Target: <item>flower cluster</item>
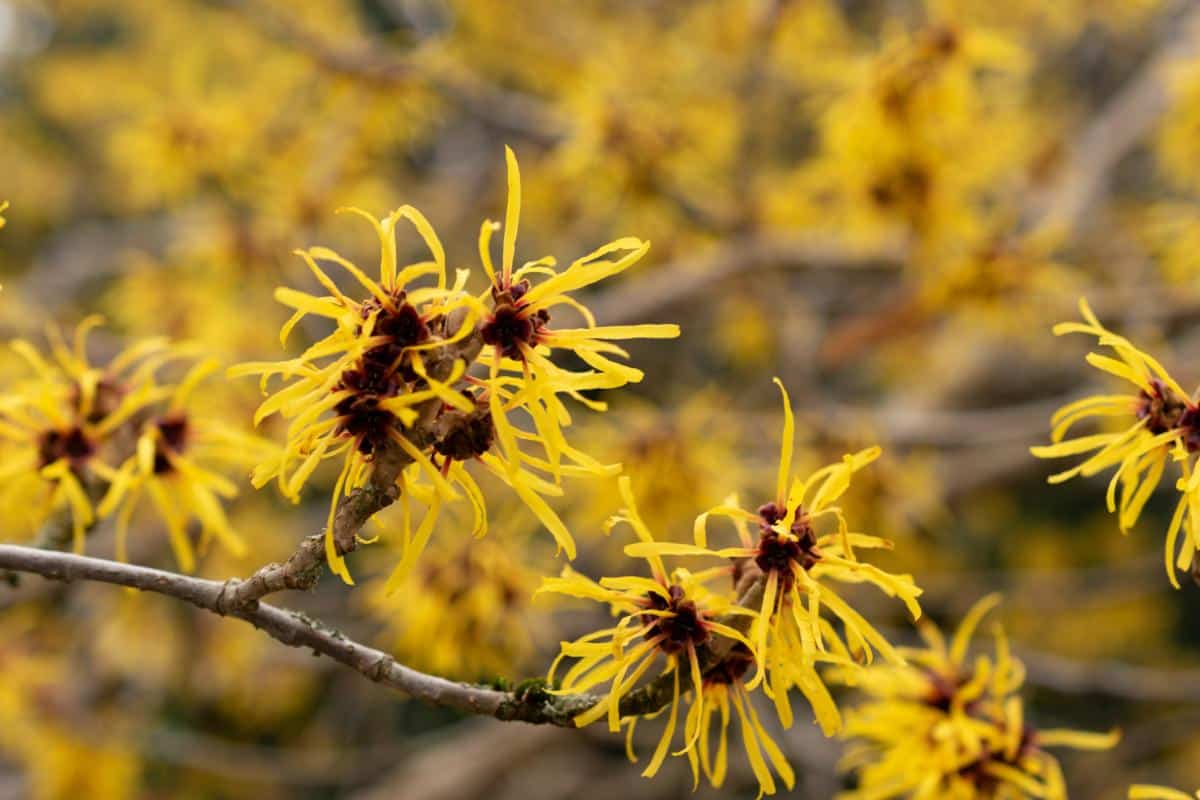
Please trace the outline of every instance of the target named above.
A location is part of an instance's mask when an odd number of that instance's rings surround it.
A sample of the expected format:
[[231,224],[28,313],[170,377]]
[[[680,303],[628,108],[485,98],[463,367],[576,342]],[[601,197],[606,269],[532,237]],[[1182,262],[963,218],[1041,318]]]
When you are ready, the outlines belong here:
[[[890,596],[901,598],[914,619],[920,618],[919,590],[910,575],[894,575],[860,559],[855,549],[891,549],[889,540],[851,530],[838,501],[849,487],[854,474],[880,456],[877,446],[847,456],[808,475],[793,474],[794,418],[788,393],[777,378],[784,406],[784,426],[774,499],[751,511],[740,506],[735,498],[696,517],[694,528],[695,544],[634,544],[625,549],[630,556],[653,552],[664,555],[711,556],[732,560],[735,578],[742,581],[747,573],[757,575],[762,589],[751,627],[755,653],[765,672],[764,692],[774,701],[783,725],[793,724],[788,692],[795,687],[808,699],[825,734],[832,735],[841,727],[839,712],[815,668],[820,663],[850,667],[872,661],[876,652],[892,662],[901,660],[886,639],[833,588],[835,583],[874,585]],[[740,544],[712,550],[707,543],[707,523],[715,515],[733,520]],[[838,633],[826,612],[844,628],[844,637]]]
[[1023,664],[1012,656],[1004,633],[997,625],[995,656],[980,655],[971,662],[970,641],[982,619],[1000,600],[996,594],[978,601],[965,617],[949,643],[932,623],[919,626],[925,648],[899,648],[907,663],[878,665],[864,672],[840,673],[833,676],[859,688],[868,698],[848,713],[843,736],[850,741],[841,767],[858,772],[858,788],[840,795],[843,800],[884,800],[903,797],[935,797],[955,800],[1040,798],[1066,800],[1066,785],[1057,760],[1044,748],[1058,746],[1104,750],[1116,744],[1119,733],[1100,734],[1058,729],[1036,729],[1026,720],[1020,691],[1025,675]]
[[[1192,455],[1200,448],[1200,407],[1156,359],[1102,326],[1085,300],[1080,300],[1080,310],[1085,322],[1056,324],[1054,334],[1083,333],[1094,337],[1116,357],[1090,352],[1086,359],[1089,364],[1132,385],[1133,390],[1123,394],[1091,395],[1063,406],[1052,417],[1051,445],[1031,448],[1033,454],[1044,459],[1089,454],[1081,464],[1050,476],[1050,483],[1059,483],[1077,476],[1089,477],[1116,466],[1108,485],[1106,500],[1110,513],[1117,513],[1121,532],[1131,529],[1172,462],[1177,473],[1175,487],[1181,493],[1165,539],[1165,564],[1170,583],[1179,588],[1176,571],[1194,568],[1200,548],[1200,475]],[[1066,439],[1066,435],[1076,423],[1093,417],[1118,423],[1117,429]]]
[[[239,492],[228,475],[245,469],[275,449],[268,443],[188,407],[199,384],[219,367],[213,360],[197,360],[191,350],[159,338],[139,341],[116,354],[100,367],[89,362],[88,333],[103,322],[95,315],[80,323],[70,346],[54,327],[48,329],[52,355],[47,360],[31,343],[19,339],[11,345],[33,374],[14,383],[0,398],[0,449],[6,456],[0,474],[0,506],[35,530],[60,509],[68,513],[75,551],[82,551],[86,530],[100,518],[116,519],[116,553],[125,561],[127,529],[142,497],[148,496],[166,526],[179,566],[189,572],[195,565],[195,547],[186,527],[192,519],[200,523],[202,548],[212,538],[236,554],[244,552],[244,543],[228,522],[221,503]],[[170,362],[195,362],[177,383],[161,382],[159,376]]]
[[[643,373],[611,359],[626,354],[613,340],[678,336],[677,325],[597,326],[594,316],[570,293],[630,268],[649,248],[638,238],[620,238],[557,270],[553,256],[514,265],[521,201],[520,171],[512,151],[507,149],[508,193],[499,270],[493,263],[490,238],[499,225],[485,220],[479,236],[479,256],[490,286],[478,297],[467,290],[470,270],[460,268],[449,281],[445,250],[428,220],[408,205],[380,220],[353,208],[374,226],[381,250],[378,280],[333,251],[320,247],[298,252],[328,295],[316,296],[284,287],[277,290],[276,298],[296,311],[281,330],[282,342],[308,314],[330,319],[335,329],[291,361],[240,364],[230,374],[260,374],[265,391],[269,378],[281,375],[287,384],[265,399],[255,415],[256,423],[276,413],[288,420],[287,441],[278,457],[259,464],[252,480],[257,487],[276,479],[283,493],[294,500],[322,460],[341,460],[327,524],[326,553],[330,567],[348,583],[353,583],[333,535],[338,501],[369,482],[399,488],[404,507],[404,557],[391,578],[392,589],[403,580],[432,534],[440,507],[463,494],[475,510],[475,533],[483,535],[487,524],[483,493],[463,464],[473,461],[508,485],[536,515],[570,559],[575,555],[574,539],[543,497],[560,494],[563,475],[611,475],[618,467],[602,464],[568,444],[562,431],[572,420],[562,394],[598,410],[604,406],[582,393],[639,381]],[[412,224],[430,251],[432,259],[398,267],[395,227],[402,219]],[[321,265],[339,266],[360,288],[358,299],[342,291]],[[580,314],[584,328],[551,327],[551,316],[563,306]],[[570,351],[591,369],[566,370],[551,360],[556,351]],[[411,527],[413,497],[428,509],[415,532]],[[532,423],[530,431],[512,420],[517,416]]]
[[[840,731],[841,715],[817,667],[833,664],[849,672],[862,669],[878,653],[891,663],[902,663],[902,657],[870,623],[833,589],[831,583],[871,583],[905,603],[914,617],[919,617],[918,590],[909,575],[893,575],[859,559],[856,549],[888,548],[887,540],[852,531],[837,501],[849,487],[853,474],[879,455],[877,447],[856,453],[805,476],[792,475],[794,420],[786,390],[781,383],[785,420],[775,499],[750,513],[733,499],[698,516],[694,526],[695,544],[657,541],[638,517],[627,479],[621,483],[626,510],[618,519],[630,522],[640,540],[625,547],[626,555],[647,560],[652,577],[604,578],[597,584],[571,571],[545,584],[543,589],[608,603],[623,616],[616,626],[563,645],[561,657],[579,658],[563,680],[562,690],[583,691],[610,681],[604,700],[575,719],[582,726],[606,715],[614,731],[625,720],[630,732],[644,711],[622,701],[652,664],[663,658],[672,681],[670,715],[656,754],[645,774],[657,771],[674,732],[681,690],[692,689],[683,749],[698,780],[700,766],[713,785],[719,785],[725,770],[725,738],[731,704],[741,720],[745,748],[763,793],[773,794],[777,787],[767,761],[790,788],[793,774],[757,717],[749,693],[761,686],[785,728],[794,724],[789,691],[797,689],[805,696],[826,735]],[[706,524],[713,515],[732,518],[741,541],[738,546],[709,549]],[[726,562],[694,573],[680,568],[668,573],[663,557],[716,558]],[[709,731],[719,716],[720,740],[715,761],[711,756]],[[751,534],[749,522],[757,526],[757,538]],[[833,529],[821,533],[827,519]]]
[[[611,731],[626,729],[628,757],[636,762],[631,741],[640,716],[657,716],[662,710],[631,710],[630,696],[641,678],[657,665],[660,669],[655,679],[667,699],[667,721],[653,755],[642,775],[649,777],[657,773],[669,751],[677,727],[683,693],[699,685],[701,692],[692,691],[684,722],[685,747],[675,755],[686,755],[696,781],[701,769],[715,787],[722,784],[727,766],[727,737],[731,705],[738,717],[748,758],[764,792],[774,794],[776,784],[767,760],[790,789],[794,784],[794,773],[759,719],[750,699],[746,676],[755,661],[752,643],[743,632],[751,611],[740,606],[727,588],[729,569],[722,567],[695,573],[683,568],[668,570],[662,558],[651,550],[643,556],[651,576],[603,577],[598,583],[566,567],[561,577],[545,579],[539,591],[592,600],[609,606],[618,620],[615,625],[562,644],[560,654],[551,667],[548,678],[553,683],[563,658],[575,659],[558,684],[560,692],[584,692],[606,683],[609,687],[602,699],[574,720],[581,727],[606,717]],[[639,514],[628,477],[622,476],[619,487],[626,508],[609,522],[631,526],[640,544],[655,546],[656,541]],[[719,742],[715,755],[712,748],[712,729],[716,725]]]

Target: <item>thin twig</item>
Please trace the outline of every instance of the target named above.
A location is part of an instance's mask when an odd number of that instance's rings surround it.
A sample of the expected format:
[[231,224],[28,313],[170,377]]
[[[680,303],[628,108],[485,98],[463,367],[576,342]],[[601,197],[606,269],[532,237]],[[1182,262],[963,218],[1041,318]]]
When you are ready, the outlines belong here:
[[401,58],[375,41],[363,39],[349,46],[331,43],[296,24],[290,17],[273,13],[269,9],[249,0],[221,0],[222,4],[239,13],[263,35],[280,44],[293,47],[326,71],[370,84],[387,87],[402,86],[418,82],[429,83],[457,102],[472,115],[499,128],[522,134],[532,140],[548,144],[556,142],[566,134],[566,124],[556,113],[536,97],[492,85],[451,62],[432,68],[409,59]]
[[[226,597],[226,584],[142,566],[15,545],[0,545],[0,569],[36,574],[57,581],[85,580],[118,585],[165,595],[218,614],[232,616],[249,623],[285,645],[313,650],[357,671],[371,681],[393,688],[413,698],[464,713],[494,717],[501,720],[574,727],[574,718],[603,699],[592,694],[552,694],[539,684],[510,691],[457,682],[420,672],[397,662],[391,655],[356,642],[307,615],[258,602],[230,609]],[[642,715],[659,710],[672,700],[673,674],[667,674],[623,696],[619,708],[622,716]],[[725,656],[733,641],[717,637],[699,656],[704,669],[712,666]],[[754,580],[741,596],[739,603],[749,608],[761,602],[762,581]],[[746,626],[747,615],[735,615],[720,620],[727,625]],[[680,686],[690,688],[690,675],[680,675]]]
[[1074,393],[1070,396],[990,408],[958,410],[887,406],[874,408],[831,402],[820,402],[814,407],[795,409],[796,416],[808,427],[828,437],[854,437],[867,430],[882,438],[884,444],[957,449],[1017,442],[1033,444],[1043,437],[1048,421],[1055,410],[1076,397]]
[[903,254],[898,248],[886,247],[875,250],[856,251],[810,236],[791,234],[756,234],[734,239],[701,255],[691,255],[659,266],[642,276],[625,281],[609,292],[600,296],[590,305],[597,318],[608,324],[619,324],[641,320],[659,309],[688,300],[729,278],[768,268],[879,270],[894,271],[903,261]]
[[[513,693],[452,681],[419,672],[396,662],[390,655],[348,639],[345,635],[302,614],[258,602],[253,606],[231,609],[229,615],[250,623],[285,645],[310,649],[355,670],[371,680],[433,704],[467,713],[570,727],[572,717],[598,700],[588,695],[551,696],[540,693],[519,698]],[[165,595],[215,613],[222,613],[222,583],[151,568],[77,555],[13,545],[0,545],[0,567],[62,581],[86,580],[114,584]]]
[[1174,703],[1182,702],[1195,703],[1200,702],[1200,670],[1163,669],[1127,664],[1113,661],[1099,662],[1084,662],[1049,653],[1018,647],[1018,655],[1027,668],[1030,681],[1044,688],[1071,694],[1100,694],[1134,701]]
[[1171,69],[1182,60],[1195,55],[1200,46],[1200,6],[1189,0],[1184,5],[1193,7],[1172,28],[1168,40],[1108,102],[1086,127],[1069,157],[1064,176],[1036,221],[1035,229],[1059,236],[1069,236],[1087,216],[1087,212],[1106,194],[1112,171],[1126,155],[1140,143],[1171,105],[1168,84]]

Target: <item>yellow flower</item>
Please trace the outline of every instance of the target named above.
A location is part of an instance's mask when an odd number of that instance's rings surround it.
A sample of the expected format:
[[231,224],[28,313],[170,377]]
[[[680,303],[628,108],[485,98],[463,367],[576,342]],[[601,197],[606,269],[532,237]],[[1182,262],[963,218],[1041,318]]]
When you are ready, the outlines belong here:
[[1130,787],[1128,796],[1129,800],[1195,800],[1200,797],[1200,791],[1191,794],[1164,786],[1138,784]]
[[511,674],[528,660],[533,651],[532,616],[529,601],[537,585],[535,574],[518,556],[524,541],[467,538],[454,546],[429,551],[419,568],[411,571],[393,592],[380,585],[372,593],[369,603],[375,614],[385,620],[393,652],[405,663],[443,676],[465,680],[477,680]]
[[[871,661],[875,650],[892,662],[902,660],[885,638],[829,585],[830,581],[851,584],[870,583],[903,601],[914,618],[920,617],[919,590],[909,575],[893,575],[859,559],[854,549],[891,548],[890,541],[851,530],[837,501],[849,487],[853,474],[879,457],[879,447],[852,454],[805,477],[792,475],[794,420],[786,388],[776,379],[782,394],[785,420],[775,499],[750,512],[738,506],[736,499],[701,514],[694,523],[695,545],[645,542],[627,546],[628,555],[705,555],[735,559],[737,572],[754,569],[762,573],[763,593],[751,631],[753,651],[766,672],[765,692],[774,700],[781,721],[789,728],[793,721],[788,691],[798,687],[809,701],[826,736],[840,730],[840,713],[816,669],[818,662],[854,666],[859,660]],[[741,545],[713,550],[707,547],[707,519],[714,515],[733,519]],[[845,627],[845,641],[823,614],[825,608]],[[817,531],[826,518],[836,523],[836,529],[825,534]],[[747,522],[757,525],[757,540],[751,535]],[[762,675],[751,680],[755,686]]]
[[[424,524],[415,537],[428,536],[441,503],[456,496],[450,483],[430,459],[427,443],[414,444],[404,432],[423,412],[432,414],[444,406],[468,415],[476,411],[476,402],[449,386],[464,375],[466,362],[456,359],[444,381],[430,375],[425,358],[429,351],[459,343],[472,333],[478,304],[463,288],[468,273],[459,270],[454,286],[447,287],[445,251],[431,225],[418,210],[406,205],[379,221],[356,208],[350,210],[371,222],[379,240],[381,254],[378,281],[330,249],[319,247],[297,252],[329,294],[319,297],[285,287],[276,290],[276,299],[296,310],[280,331],[283,344],[297,323],[310,314],[333,320],[336,329],[290,362],[241,364],[229,370],[231,375],[261,374],[264,387],[271,376],[280,375],[291,382],[267,398],[255,413],[255,425],[276,412],[290,421],[283,450],[256,466],[251,482],[258,488],[275,478],[285,496],[298,501],[299,491],[324,459],[340,459],[342,466],[332,494],[327,526],[326,551],[331,569],[349,583],[353,582],[333,541],[332,521],[340,498],[367,482],[376,465],[375,456],[387,448],[398,447],[414,464],[398,481],[403,486],[417,482],[422,471],[436,491]],[[412,223],[430,250],[433,259],[398,268],[394,227],[403,219]],[[319,260],[339,265],[362,286],[368,297],[357,301],[344,294],[318,264]],[[435,284],[413,287],[413,281],[432,275]],[[473,504],[479,493],[468,489]],[[406,526],[406,541],[414,535]]]
[[0,201],[0,229],[4,228],[7,222],[3,214],[9,206],[9,201]]
[[[704,673],[701,700],[693,703],[685,721],[685,738],[687,742],[696,741],[699,746],[686,751],[695,779],[698,763],[711,785],[718,788],[722,786],[727,771],[728,729],[733,715],[737,718],[745,752],[762,794],[773,795],[777,789],[772,766],[789,791],[794,788],[796,775],[778,746],[760,721],[744,677],[754,663],[754,656],[746,645],[737,643],[720,663]],[[711,747],[712,731],[716,727],[717,744],[715,754]],[[634,719],[629,724],[631,736]]]
[[[494,223],[484,222],[479,241],[480,256],[492,287],[479,298],[464,291],[470,271],[458,269],[454,283],[448,286],[445,250],[425,217],[407,205],[380,221],[354,210],[372,222],[382,247],[378,281],[333,251],[318,247],[299,253],[329,295],[319,297],[282,287],[275,298],[296,310],[281,331],[281,340],[309,313],[332,320],[336,329],[290,362],[239,364],[230,374],[260,374],[264,383],[277,374],[290,382],[264,401],[255,414],[255,424],[276,412],[290,421],[281,455],[257,466],[252,481],[259,487],[276,478],[284,494],[296,501],[300,490],[323,459],[340,459],[343,467],[334,487],[327,525],[326,552],[331,569],[349,583],[353,583],[333,540],[333,520],[339,499],[370,480],[381,454],[398,448],[407,464],[396,478],[404,505],[404,557],[391,577],[391,588],[399,585],[430,538],[440,507],[463,491],[475,511],[475,533],[486,531],[486,510],[482,493],[463,463],[474,460],[511,487],[551,533],[568,558],[575,558],[574,539],[543,497],[563,493],[558,484],[563,475],[613,475],[619,467],[602,464],[567,443],[561,429],[572,421],[558,394],[566,394],[595,409],[604,405],[581,394],[640,380],[642,372],[609,359],[624,353],[611,339],[676,336],[679,328],[672,325],[596,327],[591,313],[567,293],[624,270],[644,253],[647,245],[633,238],[616,240],[556,273],[550,257],[513,269],[521,190],[516,157],[508,149],[509,187],[501,271],[494,270],[488,248]],[[430,249],[432,260],[397,268],[395,224],[409,219]],[[368,298],[356,301],[339,290],[317,261],[337,264],[365,289]],[[580,329],[551,329],[548,310],[565,304],[580,312],[588,326]],[[576,373],[557,366],[548,359],[554,349],[570,349],[592,369]],[[429,508],[415,532],[411,528],[410,498],[416,496]],[[518,409],[529,414],[534,432],[518,429],[507,416]],[[526,453],[520,441],[536,442],[544,453]],[[467,374],[476,361],[485,369],[487,378]],[[415,286],[414,281],[432,276],[435,285]],[[550,275],[533,287],[528,276]],[[620,252],[625,253],[613,262],[603,257]]]
[[111,481],[117,473],[111,464],[122,459],[120,433],[148,407],[165,396],[170,389],[156,385],[153,375],[165,362],[179,354],[163,339],[144,339],[123,350],[103,366],[93,366],[87,358],[87,334],[103,320],[96,315],[81,321],[75,332],[73,344],[69,347],[55,327],[48,328],[52,359],[46,360],[29,341],[15,340],[11,346],[30,368],[34,377],[17,382],[0,397],[0,445],[5,457],[0,473],[0,502],[16,519],[26,519],[35,528],[60,509],[70,510],[74,549],[82,551],[85,531],[98,519],[93,503],[93,482]]
[[[1102,326],[1084,299],[1079,300],[1084,323],[1062,323],[1054,327],[1054,334],[1081,333],[1096,336],[1100,345],[1110,348],[1117,358],[1092,352],[1085,359],[1094,367],[1131,383],[1137,392],[1086,397],[1061,407],[1051,419],[1053,444],[1030,448],[1033,455],[1042,458],[1054,458],[1091,453],[1081,464],[1049,477],[1050,483],[1059,483],[1077,476],[1089,477],[1113,466],[1117,468],[1108,485],[1106,500],[1110,513],[1117,513],[1122,533],[1133,527],[1172,459],[1180,463],[1182,474],[1176,485],[1183,492],[1168,531],[1165,548],[1166,569],[1173,585],[1179,588],[1174,569],[1189,569],[1200,543],[1195,521],[1200,517],[1200,477],[1191,465],[1191,454],[1200,443],[1200,409],[1156,359]],[[1123,426],[1120,430],[1097,433],[1064,440],[1067,433],[1077,422],[1091,418],[1114,418]],[[1185,533],[1173,566],[1179,532]]]
[[[672,690],[666,726],[644,776],[656,775],[666,757],[677,726],[681,694],[686,688],[704,685],[700,650],[722,637],[730,647],[740,643],[748,649],[750,644],[742,633],[719,619],[724,615],[738,612],[725,593],[713,591],[707,583],[715,578],[724,578],[728,571],[723,568],[694,574],[684,569],[667,570],[660,556],[652,553],[644,556],[651,576],[604,577],[598,583],[566,567],[559,578],[546,578],[537,593],[550,592],[607,604],[619,619],[616,625],[561,644],[561,651],[549,670],[548,680],[553,683],[561,661],[566,658],[577,659],[562,677],[560,692],[586,692],[602,684],[610,684],[600,701],[574,719],[580,728],[607,716],[610,731],[621,730],[621,701],[653,666],[662,664],[660,676],[672,676]],[[695,773],[698,758],[693,751],[706,727],[699,724],[705,717],[706,692],[693,697],[685,728],[687,735],[686,751]],[[627,477],[620,479],[620,491],[627,508],[609,523],[627,522],[642,543],[653,543],[653,538],[638,514]]]
[[193,366],[171,393],[164,408],[148,415],[141,423],[134,452],[110,477],[111,484],[96,510],[102,518],[116,513],[115,551],[119,560],[126,560],[126,541],[129,523],[143,495],[148,495],[167,528],[171,545],[181,569],[191,571],[195,565],[195,555],[186,528],[193,518],[201,523],[201,549],[213,537],[238,558],[247,552],[243,539],[232,529],[221,503],[238,495],[237,486],[223,473],[240,472],[270,455],[276,448],[269,442],[242,432],[219,419],[198,414],[187,407],[198,385],[219,367],[212,358]]
[[[460,273],[457,285],[447,290],[444,250],[427,220],[416,210],[405,205],[380,221],[357,209],[349,209],[371,222],[381,246],[380,279],[372,279],[354,264],[324,247],[297,252],[330,295],[318,297],[282,286],[275,291],[276,300],[296,310],[279,333],[284,346],[293,328],[309,314],[333,320],[336,329],[294,360],[274,363],[247,363],[231,368],[230,375],[261,374],[264,386],[274,374],[293,380],[284,388],[269,396],[255,413],[255,424],[276,412],[291,420],[287,444],[278,461],[262,464],[254,473],[256,487],[276,478],[284,495],[296,500],[300,489],[322,459],[346,456],[340,484],[357,485],[369,457],[390,441],[403,439],[400,430],[417,419],[416,405],[438,396],[451,405],[470,412],[472,405],[441,382],[420,374],[426,370],[421,353],[463,338],[472,330],[470,315],[471,298],[461,289],[467,275]],[[405,218],[413,223],[433,254],[433,260],[397,268],[395,225]],[[365,288],[368,298],[358,301],[345,295],[319,265],[318,259],[340,266]],[[447,331],[447,314],[460,306],[469,310],[456,329]],[[437,285],[413,288],[411,282],[432,273]],[[410,381],[427,384],[422,391],[408,391]]]
[[838,671],[829,676],[859,688],[869,699],[847,713],[844,738],[851,740],[841,766],[858,772],[858,789],[840,794],[840,800],[883,800],[900,797],[933,797],[961,800],[1034,797],[1066,800],[1066,787],[1058,761],[1043,748],[1061,745],[1085,749],[1107,749],[1116,743],[1119,733],[1097,734],[1067,730],[1036,730],[1026,721],[1019,691],[1025,676],[1023,665],[1011,655],[1003,630],[996,626],[996,656],[980,655],[971,663],[969,651],[971,637],[986,613],[999,603],[999,595],[990,595],[975,603],[948,644],[931,623],[919,626],[926,648],[901,648],[905,664],[881,664],[864,671]]
[[[807,202],[806,222],[828,228],[831,224],[855,244],[876,244],[901,235],[923,246],[946,243],[977,233],[984,223],[980,209],[988,206],[1007,176],[1024,162],[1031,138],[1026,118],[1013,112],[1012,98],[1019,95],[1028,57],[1013,41],[952,20],[932,21],[917,31],[886,30],[884,46],[865,64],[845,71],[847,85],[818,119],[818,153],[798,170],[796,180],[778,200],[782,209]],[[942,157],[949,147],[959,155],[952,162]]]
[[979,235],[956,240],[927,253],[920,263],[923,281],[917,301],[924,313],[933,316],[949,314],[959,316],[971,327],[984,326],[1013,336],[1027,336],[1041,325],[1042,319],[1032,308],[1041,305],[1037,300],[1072,292],[1079,281],[1071,268],[1050,258],[1047,240],[1030,237],[1021,238],[987,229]]
[[[513,428],[501,411],[520,406],[528,412],[545,447],[550,470],[558,477],[562,457],[596,473],[597,464],[567,444],[560,429],[571,421],[569,412],[557,395],[566,394],[592,408],[603,409],[605,405],[583,397],[583,391],[620,387],[643,379],[642,371],[614,361],[611,356],[627,357],[627,353],[613,341],[640,338],[673,338],[679,335],[679,326],[670,324],[598,326],[593,314],[569,293],[620,273],[634,265],[648,251],[649,243],[630,236],[615,240],[572,262],[566,269],[555,271],[556,260],[548,255],[513,269],[521,206],[521,182],[518,164],[511,149],[506,148],[508,187],[500,270],[495,269],[491,255],[491,237],[498,224],[486,220],[480,230],[479,255],[491,286],[480,301],[490,298],[492,306],[479,328],[485,347],[479,360],[489,368],[493,415],[501,438]],[[550,328],[550,311],[564,305],[581,315],[585,328]],[[555,350],[570,350],[592,370],[576,373],[556,365],[550,357]],[[534,276],[546,276],[535,284],[529,279]]]

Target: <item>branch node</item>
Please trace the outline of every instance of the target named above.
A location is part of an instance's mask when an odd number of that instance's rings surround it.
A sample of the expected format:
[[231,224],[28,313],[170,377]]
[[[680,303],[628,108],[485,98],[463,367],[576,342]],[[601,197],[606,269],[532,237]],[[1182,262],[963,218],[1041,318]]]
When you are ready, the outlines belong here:
[[241,607],[245,607],[258,604],[255,599],[242,604],[236,602],[237,587],[244,582],[237,578],[230,578],[223,583],[214,603],[214,609],[220,616],[226,616]]
[[391,670],[395,662],[394,658],[385,654],[378,658],[369,669],[368,675],[374,682],[382,682]]

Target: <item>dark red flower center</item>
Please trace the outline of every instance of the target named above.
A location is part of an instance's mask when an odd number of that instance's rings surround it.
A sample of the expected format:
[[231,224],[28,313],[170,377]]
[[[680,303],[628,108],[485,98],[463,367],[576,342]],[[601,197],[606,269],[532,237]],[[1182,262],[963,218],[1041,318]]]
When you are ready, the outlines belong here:
[[453,409],[446,410],[439,416],[437,424],[439,434],[433,445],[435,452],[452,459],[463,461],[481,456],[490,449],[494,441],[495,431],[490,409],[486,406],[481,406],[468,413]]
[[1184,444],[1189,452],[1200,452],[1200,407],[1195,406],[1185,398],[1180,397],[1162,381],[1153,377],[1150,381],[1150,390],[1142,389],[1139,393],[1135,413],[1138,419],[1145,422],[1147,431],[1156,435],[1175,430],[1181,431]]
[[365,356],[355,367],[344,371],[334,389],[336,393],[348,390],[353,392],[335,405],[334,410],[339,419],[336,431],[339,435],[350,436],[358,440],[357,450],[364,455],[371,455],[389,440],[389,431],[397,424],[395,414],[379,406],[382,400],[398,395],[403,387],[402,379],[390,368],[391,364]]
[[955,696],[964,681],[957,676],[949,677],[933,670],[927,670],[926,675],[929,681],[929,688],[924,701],[927,705],[932,706],[946,712],[950,711]]
[[373,298],[362,303],[361,313],[364,320],[372,314],[377,315],[371,335],[386,337],[387,341],[368,349],[355,365],[342,373],[333,392],[352,392],[333,408],[339,419],[335,433],[356,438],[358,452],[369,456],[385,445],[397,423],[396,415],[381,406],[382,401],[400,394],[407,380],[416,380],[417,376],[403,363],[406,349],[423,342],[430,337],[430,328],[415,307],[405,301],[405,292],[398,290],[392,295],[393,307],[389,308]]
[[731,685],[741,680],[754,662],[751,652],[744,644],[737,642],[726,657],[714,667],[704,674],[704,680],[705,684],[724,685]]
[[550,319],[549,313],[544,309],[533,311],[521,301],[531,286],[527,280],[522,280],[505,288],[493,286],[491,292],[494,305],[493,313],[480,328],[480,334],[485,344],[497,347],[503,356],[514,359],[524,359],[521,345],[532,347],[538,343],[541,332]]
[[338,433],[357,439],[357,448],[360,453],[369,456],[385,445],[389,438],[389,432],[395,427],[397,420],[393,413],[380,407],[381,397],[373,394],[355,394],[344,399],[335,406],[335,412],[340,418],[336,429]]
[[403,382],[390,367],[390,363],[372,357],[369,351],[353,368],[344,370],[334,391],[351,390],[359,394],[372,394],[384,397],[394,397],[403,389]]
[[906,163],[894,172],[881,176],[871,183],[868,191],[871,201],[878,207],[885,210],[898,209],[913,212],[926,206],[932,193],[932,179],[927,169],[922,165],[915,163]]
[[1178,427],[1189,405],[1161,381],[1155,378],[1150,381],[1151,391],[1140,390],[1136,413],[1137,418],[1147,422],[1147,430],[1156,435]]
[[374,330],[375,334],[389,337],[393,346],[400,348],[413,346],[421,343],[429,337],[429,329],[417,309],[405,301],[394,310],[383,309],[377,318]]
[[807,571],[821,559],[810,517],[802,508],[798,508],[790,528],[791,536],[781,536],[773,526],[786,518],[786,510],[771,501],[758,509],[760,520],[760,539],[754,559],[756,564],[764,574],[772,572],[777,573],[782,591],[790,590],[795,580],[794,564]]
[[664,637],[658,647],[670,655],[685,650],[689,644],[696,646],[704,644],[709,639],[709,633],[702,616],[692,600],[687,600],[683,588],[677,584],[672,584],[668,589],[669,598],[653,592],[647,594],[645,604],[651,610],[672,612],[668,615],[646,614],[642,615],[642,622],[648,626],[643,638],[648,640],[660,636]]
[[971,782],[986,796],[990,797],[999,784],[999,780],[986,769],[989,763],[996,763],[1018,768],[1022,759],[1037,747],[1036,732],[1026,725],[1023,729],[1015,757],[1009,759],[1003,750],[987,753],[957,770],[960,777]]
[[160,434],[157,445],[154,460],[154,474],[166,474],[174,469],[170,456],[181,453],[186,446],[189,434],[189,427],[187,417],[181,413],[167,417],[163,417],[155,423]]
[[40,463],[43,467],[66,458],[73,469],[79,469],[96,452],[96,447],[80,427],[74,426],[63,430],[52,430],[44,432],[39,439],[38,446]]
[[405,301],[405,291],[397,290],[393,295],[393,308],[388,308],[373,298],[361,304],[361,313],[364,320],[373,313],[377,314],[372,333],[374,337],[385,337],[389,340],[364,352],[363,361],[373,363],[372,369],[386,374],[399,370],[403,372],[405,380],[413,380],[417,376],[402,369],[406,349],[426,341],[430,335],[429,326],[415,307]]
[[480,333],[485,344],[495,346],[506,358],[523,359],[522,345],[532,347],[537,344],[539,333],[549,318],[548,313],[543,310],[531,314],[527,309],[507,304],[496,307],[489,319],[481,326]]

